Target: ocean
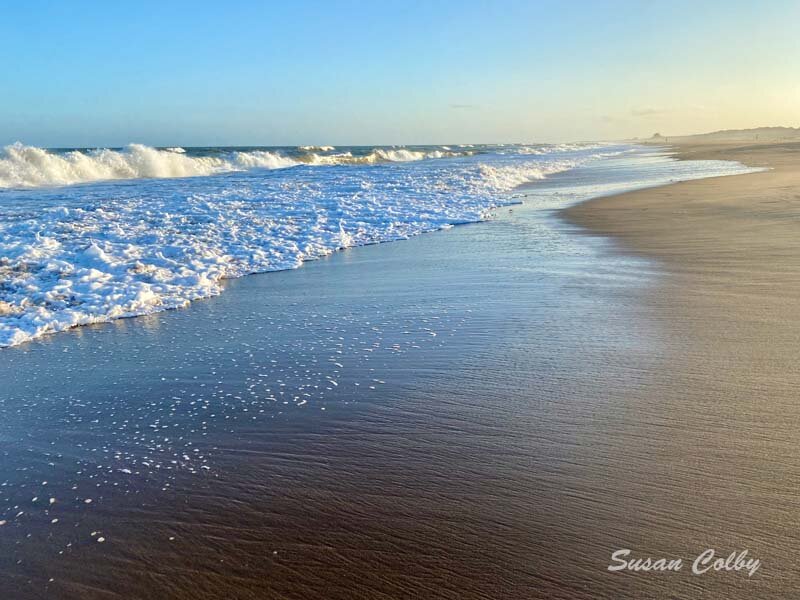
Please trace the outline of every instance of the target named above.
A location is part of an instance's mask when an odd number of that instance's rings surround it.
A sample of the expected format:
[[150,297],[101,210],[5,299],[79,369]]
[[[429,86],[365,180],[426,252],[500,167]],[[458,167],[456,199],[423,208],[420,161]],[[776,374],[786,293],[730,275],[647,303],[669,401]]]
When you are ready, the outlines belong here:
[[[422,233],[486,219],[493,208],[516,202],[515,191],[519,185],[604,159],[643,152],[630,145],[590,143],[586,144],[351,148],[315,147],[287,148],[151,148],[135,144],[123,149],[46,150],[18,145],[7,146],[0,156],[0,346],[11,346],[72,327],[188,306],[191,301],[220,294],[223,280],[254,273],[291,269],[343,248],[404,239]],[[724,174],[739,168],[728,164],[705,165],[695,174],[690,164],[670,163],[672,177],[704,176],[710,170]]]

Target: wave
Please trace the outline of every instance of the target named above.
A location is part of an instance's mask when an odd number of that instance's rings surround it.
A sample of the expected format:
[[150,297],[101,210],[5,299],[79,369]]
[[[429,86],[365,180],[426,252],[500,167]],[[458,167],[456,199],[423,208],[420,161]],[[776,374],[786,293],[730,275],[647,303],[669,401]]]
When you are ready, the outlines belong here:
[[276,153],[266,151],[234,152],[227,156],[188,156],[182,148],[158,149],[139,144],[132,144],[121,150],[102,149],[87,151],[77,150],[61,153],[16,143],[5,148],[0,156],[0,188],[15,188],[66,185],[105,180],[148,178],[170,178],[203,176],[252,168],[280,168],[294,166],[297,162]]
[[279,152],[267,150],[232,151],[210,156],[191,156],[184,148],[176,147],[159,149],[139,144],[132,144],[120,150],[104,149],[57,152],[18,143],[5,147],[0,154],[0,188],[25,188],[47,186],[58,186],[109,180],[152,178],[176,178],[206,176],[258,168],[275,169],[293,167],[301,164],[314,165],[364,165],[394,162],[404,162],[469,155],[473,152],[455,152],[443,150],[421,151],[399,148],[388,149],[376,148],[364,155],[355,155],[350,152],[326,154],[335,148],[331,146],[313,146],[301,147],[303,152],[295,156],[287,156]]
[[[343,248],[403,239],[459,224],[486,219],[494,207],[520,202],[514,192],[518,186],[617,152],[626,152],[626,147],[564,146],[535,157],[520,148],[516,156],[476,146],[476,159],[414,163],[402,168],[288,169],[271,176],[257,172],[241,177],[152,182],[146,180],[113,188],[89,187],[7,193],[12,201],[0,209],[0,347],[12,346],[77,326],[184,307],[195,300],[221,294],[223,280],[260,272],[290,269]],[[40,158],[39,173],[56,165],[76,177],[84,161],[94,164],[92,173],[128,173],[117,162],[131,163],[137,155],[139,172],[153,173],[143,166],[148,159],[167,162],[171,174],[228,168],[273,167],[298,163],[298,158],[263,150],[237,152],[226,149],[205,149],[220,156],[192,156],[187,152],[131,146],[121,151],[67,152],[59,154],[19,145],[9,148],[27,162]],[[333,161],[416,161],[447,156],[447,150],[441,149],[377,148],[329,155]],[[687,171],[689,163],[676,163],[682,169],[675,174],[663,170],[662,177],[686,178],[742,171],[735,163]]]
[[[72,327],[177,308],[222,292],[223,280],[253,273],[295,268],[303,263],[349,247],[391,241],[487,218],[494,207],[518,202],[515,191],[519,185],[608,156],[629,151],[631,146],[585,145],[548,146],[544,156],[531,155],[536,146],[510,146],[500,151],[479,145],[464,152],[480,153],[469,160],[426,161],[450,156],[445,148],[378,148],[326,155],[335,164],[416,161],[399,168],[305,168],[235,177],[157,181],[142,180],[131,185],[34,190],[3,192],[0,207],[0,347],[12,346]],[[89,177],[130,177],[134,173],[173,177],[217,172],[221,169],[290,166],[325,155],[308,151],[290,156],[266,150],[203,149],[213,156],[192,156],[198,151],[130,146],[123,150],[54,152],[18,145],[7,148],[0,168],[21,168],[12,176],[39,185],[43,179],[66,181]],[[665,162],[656,172],[662,181],[744,172],[739,164],[703,162],[692,168],[692,162]],[[630,181],[628,187],[641,187],[642,182]],[[594,182],[591,193],[602,193]],[[561,202],[560,193],[553,196],[555,203]]]
[[327,152],[335,150],[335,146],[315,145],[307,145],[305,146],[299,146],[298,149],[304,151],[316,151]]
[[[573,152],[584,152],[590,150],[597,150],[614,146],[614,144],[599,142],[582,142],[577,143],[566,143],[539,145],[522,144],[514,145],[510,151],[516,154],[531,155],[542,155],[557,154]],[[500,145],[504,147],[507,145]]]
[[[509,193],[519,184],[576,166],[579,160],[533,159],[513,160],[488,155],[480,160],[420,164],[408,169],[360,168],[288,170],[279,177],[226,178],[154,184],[148,181],[115,189],[112,198],[105,189],[70,189],[19,194],[16,201],[29,203],[23,209],[0,214],[0,347],[14,345],[72,327],[177,308],[222,292],[222,280],[252,273],[295,268],[301,264],[343,248],[395,240],[486,218],[493,207],[517,202]],[[220,158],[194,157],[139,146],[117,153],[112,159],[102,152],[88,159],[114,166],[123,153],[169,158],[172,172],[184,173],[187,168],[219,169]],[[418,161],[442,155],[440,150],[423,151],[396,148],[374,150],[365,155],[344,158],[391,161]],[[226,161],[239,166],[271,164],[276,155],[270,151],[226,152]],[[58,157],[70,167],[86,159],[68,154]],[[52,162],[47,152],[39,151],[33,155]],[[54,200],[36,208],[39,196]]]
[[429,159],[452,158],[472,155],[472,152],[456,152],[439,150],[425,151],[419,151],[402,148],[390,149],[377,148],[364,155],[355,155],[351,152],[323,155],[312,153],[299,157],[299,161],[314,165],[365,165],[398,162],[409,162]]

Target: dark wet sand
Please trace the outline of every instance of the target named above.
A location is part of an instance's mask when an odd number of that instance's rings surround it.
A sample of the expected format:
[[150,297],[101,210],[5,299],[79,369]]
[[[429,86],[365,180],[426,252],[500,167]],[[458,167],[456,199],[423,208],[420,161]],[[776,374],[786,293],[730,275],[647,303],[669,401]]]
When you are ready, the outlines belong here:
[[[232,410],[237,424],[215,430],[208,438],[211,471],[171,476],[163,490],[157,479],[135,479],[122,492],[104,485],[89,510],[64,507],[60,516],[80,541],[59,555],[48,538],[0,542],[0,598],[290,598],[295,599],[494,598],[789,598],[798,585],[798,417],[797,252],[776,244],[796,221],[794,184],[775,183],[776,173],[688,183],[593,202],[565,214],[582,228],[532,206],[517,207],[492,222],[340,254],[296,271],[238,279],[222,297],[153,319],[122,322],[34,343],[2,365],[7,398],[23,397],[30,386],[44,397],[73,388],[94,413],[106,415],[104,378],[124,390],[128,406],[191,388],[214,368],[235,391],[250,370],[257,374],[271,356],[288,369],[327,358],[335,340],[376,339],[371,326],[378,323],[384,355],[350,365],[341,384],[320,403],[282,409],[251,425]],[[605,570],[615,549],[690,559],[709,546],[725,554],[747,548],[765,564],[751,580],[743,573],[693,575],[689,573],[621,574]],[[775,205],[726,204],[735,190],[760,192],[773,184]],[[544,220],[560,237],[580,241],[544,250],[538,236]],[[58,406],[36,405],[42,425],[58,422]],[[745,252],[727,238],[735,230],[739,239],[763,241]],[[146,357],[132,374],[126,361],[134,347]],[[24,375],[46,368],[47,374],[33,385]],[[16,461],[12,442],[2,439],[8,461]],[[107,541],[98,545],[87,535],[101,530]],[[707,225],[679,234],[698,218]],[[603,235],[577,237],[587,226]],[[425,321],[437,337],[418,326]]]

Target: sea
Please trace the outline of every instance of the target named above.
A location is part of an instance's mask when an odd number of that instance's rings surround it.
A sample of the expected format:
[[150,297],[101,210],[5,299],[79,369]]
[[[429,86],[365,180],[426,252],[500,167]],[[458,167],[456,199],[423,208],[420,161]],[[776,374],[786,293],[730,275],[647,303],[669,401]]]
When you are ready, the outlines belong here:
[[[154,148],[136,144],[121,148],[50,150],[18,144],[7,146],[0,154],[0,347],[12,346],[73,327],[189,306],[192,301],[220,294],[222,281],[254,273],[291,269],[344,248],[407,239],[415,235],[488,219],[491,209],[520,201],[514,194],[520,185],[612,157],[650,155],[655,151],[625,144],[601,143],[379,147],[308,146],[287,148]],[[742,167],[732,163],[662,161],[655,182],[737,172]]]

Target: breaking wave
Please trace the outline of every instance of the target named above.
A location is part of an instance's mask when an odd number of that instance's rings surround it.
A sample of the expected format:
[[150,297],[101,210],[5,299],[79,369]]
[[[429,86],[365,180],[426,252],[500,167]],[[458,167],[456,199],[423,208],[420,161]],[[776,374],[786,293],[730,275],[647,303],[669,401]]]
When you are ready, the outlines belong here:
[[280,168],[296,165],[295,161],[269,151],[234,152],[227,156],[188,156],[183,148],[171,148],[162,150],[138,144],[132,144],[121,150],[102,149],[85,151],[79,150],[57,152],[18,143],[6,147],[0,155],[0,187],[9,188],[68,185],[95,181],[146,178],[169,178],[202,176],[257,167],[266,168]]
[[[353,149],[330,157],[334,165],[353,159],[354,166],[336,169],[320,168],[247,173],[240,177],[142,180],[130,185],[5,191],[0,197],[0,348],[73,327],[185,306],[192,301],[221,293],[223,280],[252,273],[289,269],[342,248],[402,239],[461,223],[483,220],[495,206],[517,202],[509,192],[521,183],[576,166],[590,156],[515,157],[486,154],[449,161],[424,160],[449,156],[447,149]],[[132,146],[120,151],[50,153],[37,148],[13,146],[4,160],[27,170],[14,172],[12,182],[34,184],[143,176],[168,178],[255,167],[275,168],[296,164],[301,156],[291,158],[268,151],[233,152],[226,149],[204,149],[222,156],[192,156],[178,151]],[[382,161],[393,163],[393,168],[378,169],[369,165]]]
[[330,154],[334,146],[305,146],[291,156],[279,151],[269,150],[225,151],[210,155],[193,155],[179,147],[159,149],[139,144],[132,144],[120,150],[110,149],[55,151],[17,143],[6,147],[0,153],[0,188],[23,188],[67,185],[107,180],[154,178],[176,178],[206,176],[258,168],[265,169],[287,168],[302,164],[313,165],[364,165],[389,162],[403,162],[460,156],[468,154],[442,150],[418,151],[401,148],[388,149],[376,148],[366,154],[358,155],[348,152]]
[[361,155],[354,155],[351,151],[333,154],[319,154],[311,153],[305,156],[299,157],[299,161],[314,165],[365,165],[392,162],[408,162],[428,159],[451,158],[472,155],[467,152],[456,152],[440,150],[417,151],[403,148],[391,149],[376,148],[367,154]]

